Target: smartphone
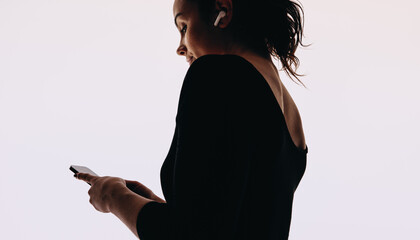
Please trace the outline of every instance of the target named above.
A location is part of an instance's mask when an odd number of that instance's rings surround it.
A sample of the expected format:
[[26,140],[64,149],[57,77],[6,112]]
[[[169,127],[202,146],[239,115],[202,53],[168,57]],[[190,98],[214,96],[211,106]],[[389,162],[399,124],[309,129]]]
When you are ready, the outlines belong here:
[[[97,174],[90,169],[84,166],[72,165],[71,164],[70,169],[71,171],[75,173],[87,173],[91,175],[98,176]],[[90,185],[89,182],[88,184]]]

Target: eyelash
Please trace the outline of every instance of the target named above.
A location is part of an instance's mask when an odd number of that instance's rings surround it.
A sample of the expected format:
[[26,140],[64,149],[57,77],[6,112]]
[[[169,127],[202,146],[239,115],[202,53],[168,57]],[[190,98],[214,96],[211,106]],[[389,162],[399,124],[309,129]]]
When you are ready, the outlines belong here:
[[186,24],[181,30],[181,33],[185,33],[187,28]]

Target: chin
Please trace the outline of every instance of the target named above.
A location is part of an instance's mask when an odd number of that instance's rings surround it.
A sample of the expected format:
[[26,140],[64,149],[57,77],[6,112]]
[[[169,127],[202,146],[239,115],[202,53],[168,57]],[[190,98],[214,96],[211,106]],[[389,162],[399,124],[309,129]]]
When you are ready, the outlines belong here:
[[195,61],[195,58],[193,57],[191,57],[189,61],[188,59],[189,66],[190,65]]

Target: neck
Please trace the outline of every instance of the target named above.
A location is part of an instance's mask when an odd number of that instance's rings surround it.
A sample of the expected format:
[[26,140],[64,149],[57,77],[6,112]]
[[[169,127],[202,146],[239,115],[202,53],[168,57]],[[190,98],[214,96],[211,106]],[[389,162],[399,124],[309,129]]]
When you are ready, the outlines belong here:
[[261,59],[269,60],[271,63],[271,57],[268,53],[264,55],[243,44],[234,42],[230,42],[225,49],[225,53],[223,54],[230,54],[244,56],[253,57],[257,57]]
[[246,46],[239,44],[233,44],[226,50],[225,50],[223,54],[226,55],[226,54],[237,55],[243,57],[256,66],[260,66],[262,68],[275,70],[276,74],[278,74],[278,71],[269,54],[265,55],[263,55]]

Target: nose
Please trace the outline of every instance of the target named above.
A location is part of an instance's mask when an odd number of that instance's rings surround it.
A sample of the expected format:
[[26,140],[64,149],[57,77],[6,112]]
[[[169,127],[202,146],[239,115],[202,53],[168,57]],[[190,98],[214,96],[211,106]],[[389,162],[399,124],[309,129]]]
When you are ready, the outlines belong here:
[[177,54],[181,56],[185,56],[187,52],[187,51],[186,47],[182,44],[181,43],[177,50]]

